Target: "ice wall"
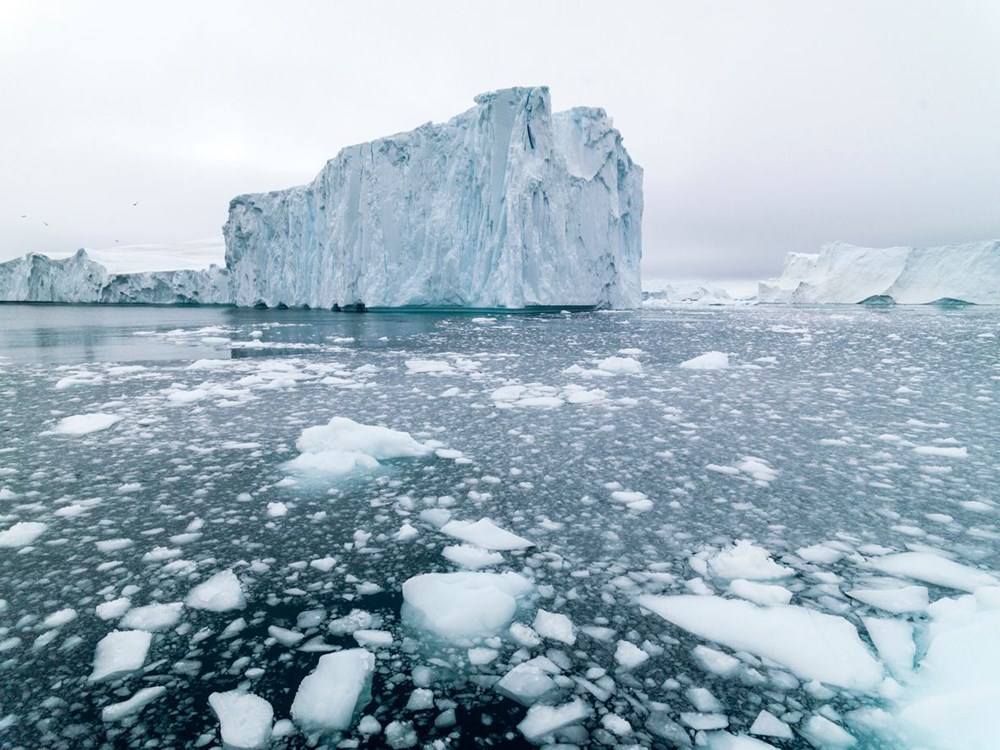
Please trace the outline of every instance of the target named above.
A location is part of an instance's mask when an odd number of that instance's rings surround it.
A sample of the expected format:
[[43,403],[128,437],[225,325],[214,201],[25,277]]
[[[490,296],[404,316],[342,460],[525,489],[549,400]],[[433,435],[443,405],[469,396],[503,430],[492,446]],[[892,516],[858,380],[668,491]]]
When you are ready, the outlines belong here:
[[620,134],[602,109],[580,108],[552,114],[547,87],[506,89],[475,97],[476,106],[446,123],[424,125],[412,131],[343,149],[309,185],[267,193],[239,196],[232,201],[224,232],[233,299],[237,305],[303,305],[324,308],[362,304],[368,307],[449,306],[512,308],[540,305],[628,308],[641,305],[639,261],[641,253],[642,171],[625,150]]
[[977,304],[1000,304],[1000,241],[994,240],[928,248],[897,247],[880,249],[859,247],[841,243],[828,244],[817,254],[789,253],[785,260],[782,277],[759,283],[759,301],[775,303],[858,303],[874,297],[887,297],[900,304],[923,304],[944,300],[957,300]]

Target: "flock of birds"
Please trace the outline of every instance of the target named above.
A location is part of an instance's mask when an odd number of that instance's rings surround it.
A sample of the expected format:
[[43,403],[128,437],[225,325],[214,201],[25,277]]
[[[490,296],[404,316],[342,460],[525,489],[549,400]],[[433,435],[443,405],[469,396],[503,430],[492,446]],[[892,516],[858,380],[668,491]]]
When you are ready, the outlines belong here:
[[[23,214],[19,216],[22,219],[27,219],[29,215]],[[49,227],[49,223],[43,220],[42,223],[44,227]],[[135,208],[139,206],[139,202],[133,202],[132,207]],[[119,240],[115,238],[115,243],[118,244]]]

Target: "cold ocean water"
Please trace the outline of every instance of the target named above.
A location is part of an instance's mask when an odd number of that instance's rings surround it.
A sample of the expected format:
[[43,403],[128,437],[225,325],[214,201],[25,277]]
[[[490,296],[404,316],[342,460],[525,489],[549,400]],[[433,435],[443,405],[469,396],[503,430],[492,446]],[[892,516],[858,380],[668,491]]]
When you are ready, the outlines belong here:
[[[661,747],[990,747],[1000,686],[1000,491],[1000,314],[986,308],[689,308],[625,313],[463,316],[228,309],[0,305],[0,747],[217,747],[223,744],[209,694],[238,690],[269,701],[277,723],[268,743],[266,703],[242,704],[222,718],[247,747],[514,747],[546,744]],[[301,709],[291,710],[297,691],[323,655],[360,646],[375,655],[372,676],[341,671],[302,685]],[[309,700],[347,706],[349,729],[309,712]],[[123,640],[101,654],[98,643],[115,629],[132,633]]]

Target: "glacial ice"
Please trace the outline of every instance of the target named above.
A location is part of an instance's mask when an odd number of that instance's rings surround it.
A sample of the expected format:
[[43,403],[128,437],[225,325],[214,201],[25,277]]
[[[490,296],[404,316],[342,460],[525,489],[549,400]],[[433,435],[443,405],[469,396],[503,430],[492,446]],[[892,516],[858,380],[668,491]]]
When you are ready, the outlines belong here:
[[142,668],[152,641],[152,634],[139,630],[113,631],[102,638],[96,646],[92,671],[88,679],[89,683],[111,680]]
[[31,544],[46,530],[47,526],[45,523],[37,522],[17,522],[8,528],[0,532],[0,548],[19,548],[27,546]]
[[842,243],[827,244],[818,254],[790,253],[786,256],[782,276],[759,283],[758,301],[768,303],[858,303],[873,299],[902,304],[922,304],[952,300],[976,304],[1000,304],[1000,241],[993,240],[927,248],[902,247],[884,248],[865,248]]
[[430,448],[412,438],[408,433],[380,426],[361,424],[345,417],[333,417],[328,424],[305,428],[295,445],[301,454],[287,464],[288,468],[299,472],[343,475],[357,471],[374,469],[380,466],[380,460],[425,456],[431,452]]
[[223,570],[193,588],[189,593],[185,602],[188,607],[214,612],[222,612],[245,607],[245,598],[240,581],[232,570]]
[[477,96],[476,106],[448,121],[343,149],[308,186],[234,198],[224,230],[233,300],[237,305],[340,307],[460,306],[482,308],[521,308],[531,306],[639,307],[641,300],[639,265],[641,249],[642,171],[630,158],[604,110],[580,107],[552,114],[547,87],[506,89]]

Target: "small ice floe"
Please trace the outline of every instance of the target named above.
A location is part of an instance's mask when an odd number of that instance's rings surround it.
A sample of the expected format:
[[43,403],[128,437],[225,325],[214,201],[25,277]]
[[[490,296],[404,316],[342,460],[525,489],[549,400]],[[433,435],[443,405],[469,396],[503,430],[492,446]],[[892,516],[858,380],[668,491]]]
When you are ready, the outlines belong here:
[[131,600],[126,597],[120,597],[113,600],[107,601],[95,606],[95,612],[100,619],[105,620],[117,619],[124,615],[131,606]]
[[897,614],[926,611],[929,603],[929,597],[927,588],[923,586],[903,586],[893,588],[875,589],[853,588],[845,592],[848,596],[870,606]]
[[534,590],[532,584],[518,573],[457,572],[453,573],[434,573],[419,575],[407,580],[401,588],[404,600],[403,618],[413,626],[447,640],[461,641],[494,634],[509,623],[513,618],[518,606],[518,600]]
[[881,572],[958,590],[972,592],[979,588],[1000,585],[1000,579],[989,573],[929,552],[902,552],[867,561],[868,566]]
[[917,446],[913,448],[914,452],[920,455],[951,458],[964,458],[968,457],[968,451],[967,447],[936,445],[930,446]]
[[448,545],[442,549],[442,555],[451,562],[465,569],[474,570],[484,567],[501,564],[505,559],[500,552],[490,551],[470,544]]
[[286,464],[287,468],[297,471],[337,475],[344,475],[360,470],[372,470],[380,467],[380,460],[426,456],[431,452],[431,448],[413,439],[409,433],[379,426],[365,425],[343,417],[334,417],[328,424],[307,428],[302,433],[296,444],[300,455]]
[[225,747],[234,750],[258,750],[266,746],[272,735],[273,708],[267,700],[252,694],[234,691],[212,693],[209,697],[209,703],[219,720],[222,741]]
[[298,688],[291,707],[291,717],[299,727],[307,731],[345,731],[351,728],[358,713],[370,701],[372,676],[375,664],[374,655],[361,647],[323,655],[319,660],[315,669],[303,679]]
[[19,522],[14,524],[10,527],[0,532],[0,548],[21,548],[32,544],[47,528],[47,524],[39,522]]
[[168,691],[164,685],[140,689],[127,700],[107,706],[102,709],[101,719],[105,722],[114,722],[138,713],[146,706],[165,695]]
[[123,628],[156,632],[169,629],[178,623],[181,617],[184,605],[180,602],[163,604],[155,603],[130,609],[119,622],[119,626]]
[[71,608],[65,608],[52,613],[44,618],[42,625],[45,629],[57,628],[69,623],[76,619],[78,615],[75,609]]
[[333,620],[328,624],[328,629],[331,634],[341,636],[350,635],[359,630],[371,628],[375,621],[374,615],[366,611],[358,609],[354,609],[347,615]]
[[595,362],[597,369],[614,374],[636,374],[642,372],[642,364],[637,360],[631,357],[626,357],[612,356]]
[[442,526],[440,531],[444,534],[487,550],[515,550],[534,546],[534,543],[497,526],[488,518],[483,518],[475,522],[452,520]]
[[227,569],[219,572],[195,587],[189,592],[185,602],[188,607],[215,612],[221,612],[236,609],[242,609],[246,604],[244,593],[238,577],[232,571]]
[[411,359],[405,361],[406,368],[409,373],[418,374],[434,373],[435,374],[453,374],[455,371],[451,364],[444,360]]
[[632,670],[637,668],[646,662],[650,657],[648,653],[629,641],[619,639],[614,656],[615,660],[623,670]]
[[518,730],[531,742],[537,742],[552,735],[559,730],[582,722],[591,717],[592,711],[588,703],[578,698],[560,706],[534,705],[529,709],[527,715],[517,726]]
[[790,603],[792,596],[792,592],[783,586],[768,584],[738,578],[731,581],[727,590],[731,594],[760,605],[784,605]]
[[542,637],[562,642],[568,645],[573,645],[576,641],[576,630],[571,620],[564,614],[550,612],[539,608],[532,625],[535,632]]
[[615,490],[611,492],[611,499],[616,502],[622,503],[631,510],[638,512],[642,512],[650,510],[653,506],[652,502],[645,493],[639,491],[625,490]]
[[138,670],[143,667],[152,639],[152,634],[141,630],[113,631],[100,640],[96,646],[92,672],[88,678],[88,682],[99,682],[111,680]]
[[708,560],[708,569],[715,577],[728,579],[767,580],[783,578],[794,574],[794,569],[777,564],[771,557],[768,551],[747,540],[740,540],[733,545],[729,545]]
[[868,693],[876,692],[883,679],[883,669],[861,640],[855,627],[844,618],[796,606],[758,607],[748,602],[712,596],[687,595],[665,596],[644,595],[637,598],[638,603],[668,621],[704,639],[777,662],[804,679]]
[[508,671],[494,686],[497,692],[526,706],[530,706],[542,699],[555,693],[558,689],[557,684],[550,675],[558,673],[558,668],[552,669],[546,658],[535,658],[517,665]]
[[74,436],[85,435],[108,429],[120,421],[121,417],[117,415],[104,413],[89,413],[66,417],[60,420],[53,429],[51,433]]
[[729,357],[727,353],[716,351],[711,351],[680,363],[680,367],[685,369],[700,370],[715,370],[728,369],[730,365],[729,361]]
[[759,736],[772,737],[779,739],[793,739],[794,736],[791,727],[786,723],[766,710],[761,710],[754,721],[749,730],[750,734]]

